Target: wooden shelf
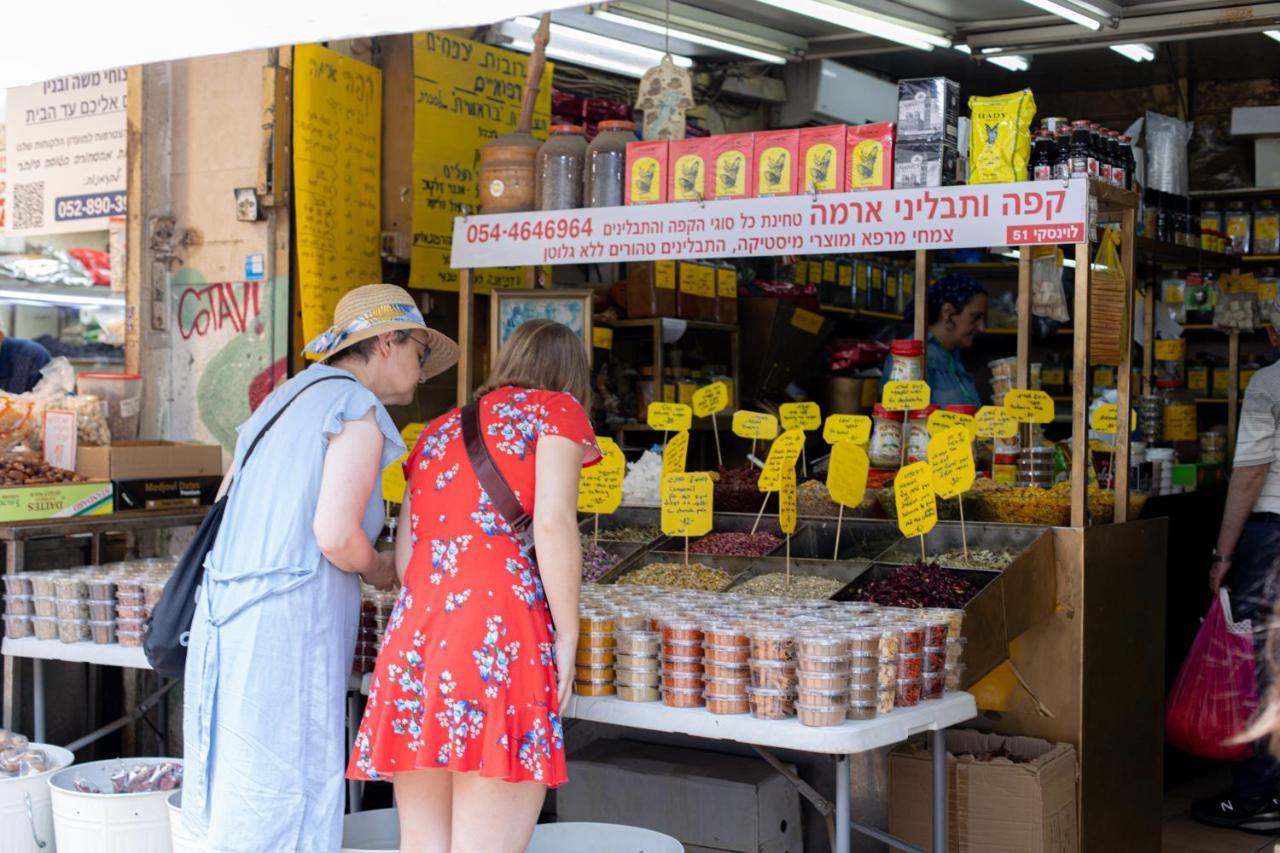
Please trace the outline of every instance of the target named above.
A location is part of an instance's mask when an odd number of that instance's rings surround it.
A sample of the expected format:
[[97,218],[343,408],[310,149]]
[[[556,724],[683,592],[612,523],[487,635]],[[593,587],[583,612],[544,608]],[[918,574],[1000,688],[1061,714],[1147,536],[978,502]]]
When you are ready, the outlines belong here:
[[1091,180],[1089,184],[1090,193],[1099,200],[1100,204],[1112,207],[1127,207],[1137,209],[1140,199],[1138,193],[1130,190],[1125,190],[1097,180]]
[[1186,265],[1226,267],[1238,264],[1239,256],[1229,255],[1194,247],[1189,247],[1165,242],[1138,235],[1135,239],[1135,247],[1139,256],[1150,258],[1154,260],[1173,264]]
[[907,322],[901,314],[872,310],[830,305],[820,305],[820,309],[825,312],[839,314],[845,316],[903,323]]
[[1266,255],[1254,255],[1232,256],[1247,262],[1274,263],[1280,263],[1280,255],[1272,254]]
[[[986,328],[982,334],[989,334],[1013,336],[1017,334],[1017,330],[1012,328]],[[1074,333],[1073,329],[1069,327],[1059,327],[1053,334],[1066,336]]]
[[[1225,405],[1229,402],[1227,398],[1209,397],[1200,397],[1195,399],[1196,404],[1218,404]],[[1237,406],[1243,401],[1243,394],[1242,392],[1237,401]]]
[[1189,193],[1190,198],[1203,198],[1207,199],[1230,198],[1244,196],[1261,196],[1270,195],[1280,197],[1280,187],[1251,187],[1247,188],[1241,188],[1218,190],[1194,190]]
[[664,320],[676,320],[686,324],[687,330],[700,331],[727,332],[738,332],[740,326],[706,321],[690,320],[683,320],[679,318],[658,318],[631,319],[608,321],[601,321],[599,325],[616,329],[636,328],[641,329],[650,329],[660,326]]

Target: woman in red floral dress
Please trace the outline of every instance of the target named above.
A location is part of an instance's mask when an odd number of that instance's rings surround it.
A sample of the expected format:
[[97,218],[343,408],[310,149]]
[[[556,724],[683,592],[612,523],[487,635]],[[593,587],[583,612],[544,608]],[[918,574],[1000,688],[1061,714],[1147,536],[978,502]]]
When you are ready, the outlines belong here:
[[537,566],[477,482],[463,443],[459,409],[429,423],[407,461],[408,491],[402,507],[396,561],[404,587],[390,618],[374,672],[369,699],[347,772],[350,779],[393,780],[400,817],[402,849],[418,853],[453,850],[524,851],[547,789],[567,781],[560,709],[569,699],[577,640],[581,556],[576,507],[580,469],[599,460],[594,434],[580,401],[586,397],[590,372],[581,340],[568,327],[548,321],[529,321],[517,328],[499,355],[490,379],[479,395],[480,431],[498,468],[532,518]]

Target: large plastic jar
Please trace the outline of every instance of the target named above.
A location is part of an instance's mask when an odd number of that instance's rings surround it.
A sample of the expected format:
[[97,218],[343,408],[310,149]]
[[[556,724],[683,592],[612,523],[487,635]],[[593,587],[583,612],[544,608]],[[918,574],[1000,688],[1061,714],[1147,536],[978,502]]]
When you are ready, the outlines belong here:
[[1251,250],[1255,254],[1271,255],[1280,253],[1280,210],[1277,211],[1271,199],[1266,199],[1259,202],[1254,212],[1253,221],[1253,237]]
[[928,417],[940,408],[936,405],[931,405],[923,409],[914,410],[909,413],[907,427],[907,464],[927,460],[930,436],[927,424]]
[[896,340],[892,342],[890,351],[892,356],[889,381],[922,381],[924,377],[923,355],[924,351],[923,342],[918,340]]
[[77,377],[77,392],[82,395],[92,395],[105,402],[112,441],[123,441],[136,440],[138,436],[142,386],[142,378],[140,374],[83,373]]
[[879,468],[898,469],[902,461],[903,423],[903,413],[888,410],[878,404],[873,407],[873,427],[869,445],[869,460],[872,466]]
[[548,140],[539,148],[535,163],[535,207],[540,210],[560,210],[581,208],[583,204],[584,178],[587,144],[581,127],[573,125],[552,125]]
[[599,123],[599,132],[586,149],[585,200],[588,207],[603,207],[620,206],[624,204],[626,145],[636,140],[634,123],[629,121],[610,120]]

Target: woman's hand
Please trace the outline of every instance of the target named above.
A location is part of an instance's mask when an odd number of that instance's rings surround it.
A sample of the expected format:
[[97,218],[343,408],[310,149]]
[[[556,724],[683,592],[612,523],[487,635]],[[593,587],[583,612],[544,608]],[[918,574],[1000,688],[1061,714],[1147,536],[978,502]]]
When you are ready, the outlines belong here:
[[561,715],[571,698],[576,664],[575,660],[578,640],[576,633],[571,635],[567,632],[559,632],[555,642],[555,656],[557,671],[557,693]]
[[361,577],[364,582],[380,590],[391,590],[396,587],[398,580],[395,563],[395,554],[392,550],[384,552],[378,552],[376,561],[373,567],[361,573]]

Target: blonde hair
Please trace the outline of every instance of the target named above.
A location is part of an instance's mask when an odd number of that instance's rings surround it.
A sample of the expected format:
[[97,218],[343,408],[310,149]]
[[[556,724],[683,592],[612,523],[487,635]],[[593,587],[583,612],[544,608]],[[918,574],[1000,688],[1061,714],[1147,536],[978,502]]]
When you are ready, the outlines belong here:
[[568,326],[551,320],[533,319],[518,326],[500,350],[487,380],[475,394],[476,399],[491,391],[506,386],[570,393],[585,407],[588,403],[590,370],[583,341]]

